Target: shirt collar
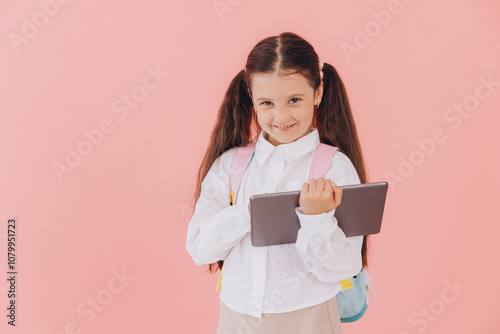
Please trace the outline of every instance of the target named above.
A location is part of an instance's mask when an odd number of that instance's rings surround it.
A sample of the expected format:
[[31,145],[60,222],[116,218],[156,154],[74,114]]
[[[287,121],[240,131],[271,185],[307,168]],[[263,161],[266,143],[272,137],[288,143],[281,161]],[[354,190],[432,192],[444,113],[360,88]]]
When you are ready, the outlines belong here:
[[270,154],[275,150],[279,151],[285,159],[287,163],[300,157],[314,150],[320,144],[319,134],[316,128],[310,127],[312,131],[306,135],[290,143],[283,144],[276,146],[273,145],[264,138],[264,131],[261,131],[256,144],[255,153],[255,157],[260,166],[263,166]]

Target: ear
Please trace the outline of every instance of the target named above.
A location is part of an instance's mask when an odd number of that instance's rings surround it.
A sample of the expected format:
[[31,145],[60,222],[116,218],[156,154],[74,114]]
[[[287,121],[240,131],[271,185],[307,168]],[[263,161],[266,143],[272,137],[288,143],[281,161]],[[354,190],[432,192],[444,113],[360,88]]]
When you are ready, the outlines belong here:
[[317,104],[321,102],[322,101],[323,89],[323,80],[321,80],[320,85],[316,91],[315,98],[315,104]]

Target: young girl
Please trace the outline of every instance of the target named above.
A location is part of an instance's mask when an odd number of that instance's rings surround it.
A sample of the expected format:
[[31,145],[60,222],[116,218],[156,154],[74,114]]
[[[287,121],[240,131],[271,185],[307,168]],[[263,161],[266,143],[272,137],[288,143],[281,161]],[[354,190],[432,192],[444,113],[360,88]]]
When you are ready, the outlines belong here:
[[[194,202],[194,212],[188,227],[186,248],[197,265],[207,265],[210,272],[223,268],[220,292],[220,306],[218,334],[235,333],[342,333],[336,296],[342,289],[340,281],[355,275],[367,266],[366,246],[367,236],[346,237],[334,216],[335,208],[341,203],[342,185],[366,183],[365,167],[354,121],[345,88],[335,68],[330,64],[321,62],[313,47],[304,39],[294,33],[287,32],[261,40],[250,53],[245,66],[231,82],[219,111],[208,149],[200,166]],[[250,233],[249,197],[255,194],[279,192],[300,190],[299,206],[296,210],[301,226],[298,232],[296,243],[259,247],[252,247]],[[235,205],[230,205],[230,167],[237,148],[255,141],[255,154],[244,174]],[[325,178],[308,180],[309,170],[314,152],[320,142],[338,147]]]

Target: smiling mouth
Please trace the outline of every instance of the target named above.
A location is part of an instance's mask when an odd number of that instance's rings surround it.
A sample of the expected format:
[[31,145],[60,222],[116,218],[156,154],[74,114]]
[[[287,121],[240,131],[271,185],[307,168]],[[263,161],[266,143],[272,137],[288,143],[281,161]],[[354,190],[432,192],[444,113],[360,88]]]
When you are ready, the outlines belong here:
[[285,130],[290,128],[296,124],[295,122],[294,124],[287,126],[279,126],[273,125],[274,127],[281,130]]

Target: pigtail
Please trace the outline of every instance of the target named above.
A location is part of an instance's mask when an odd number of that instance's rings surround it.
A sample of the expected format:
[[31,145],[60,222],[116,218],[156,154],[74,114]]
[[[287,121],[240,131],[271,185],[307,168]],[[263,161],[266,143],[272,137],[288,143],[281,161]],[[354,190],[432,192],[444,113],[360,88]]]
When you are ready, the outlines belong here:
[[[207,150],[198,172],[193,204],[194,209],[201,192],[201,184],[215,160],[224,152],[236,146],[243,146],[250,142],[254,142],[262,130],[253,109],[252,100],[249,87],[250,79],[254,74],[263,73],[271,74],[276,72],[284,74],[298,72],[305,76],[313,88],[317,89],[321,83],[319,67],[319,58],[312,45],[300,36],[290,32],[285,32],[277,36],[271,36],[262,40],[253,48],[248,57],[245,66],[246,70],[241,70],[230,83],[219,111]],[[317,128],[321,142],[338,147],[352,162],[359,176],[361,183],[367,183],[366,170],[355,124],[345,87],[335,68],[330,64],[324,63],[322,68],[323,74],[323,94],[321,103],[315,110],[313,117],[312,126]],[[368,268],[367,253],[367,247],[368,237],[365,234],[362,249],[363,267]],[[223,267],[223,260],[209,264],[208,271],[213,272]]]
[[225,94],[224,99],[219,111],[214,129],[211,136],[209,153],[211,151],[216,157],[233,147],[238,146],[245,145],[249,142],[252,119],[252,102],[247,89],[247,85],[245,79],[244,70],[242,70],[232,80]]
[[[324,63],[323,68],[323,93],[322,100],[313,119],[314,125],[318,130],[321,142],[337,147],[351,160],[358,174],[362,184],[368,182],[367,178],[365,165],[356,127],[345,87],[338,73],[334,67],[328,63]],[[363,266],[364,268],[368,267],[367,252],[367,245],[369,236],[365,234],[362,248]]]
[[[197,201],[201,193],[201,185],[203,181],[214,162],[221,154],[230,149],[237,146],[243,146],[250,142],[252,120],[256,121],[252,111],[252,102],[246,82],[245,71],[241,70],[232,80],[226,92],[221,106],[219,110],[216,122],[212,132],[208,148],[203,159],[197,175],[197,183],[192,205],[193,209],[193,213]],[[218,269],[222,269],[223,261],[220,260],[216,263],[210,264],[207,271],[214,272]]]

